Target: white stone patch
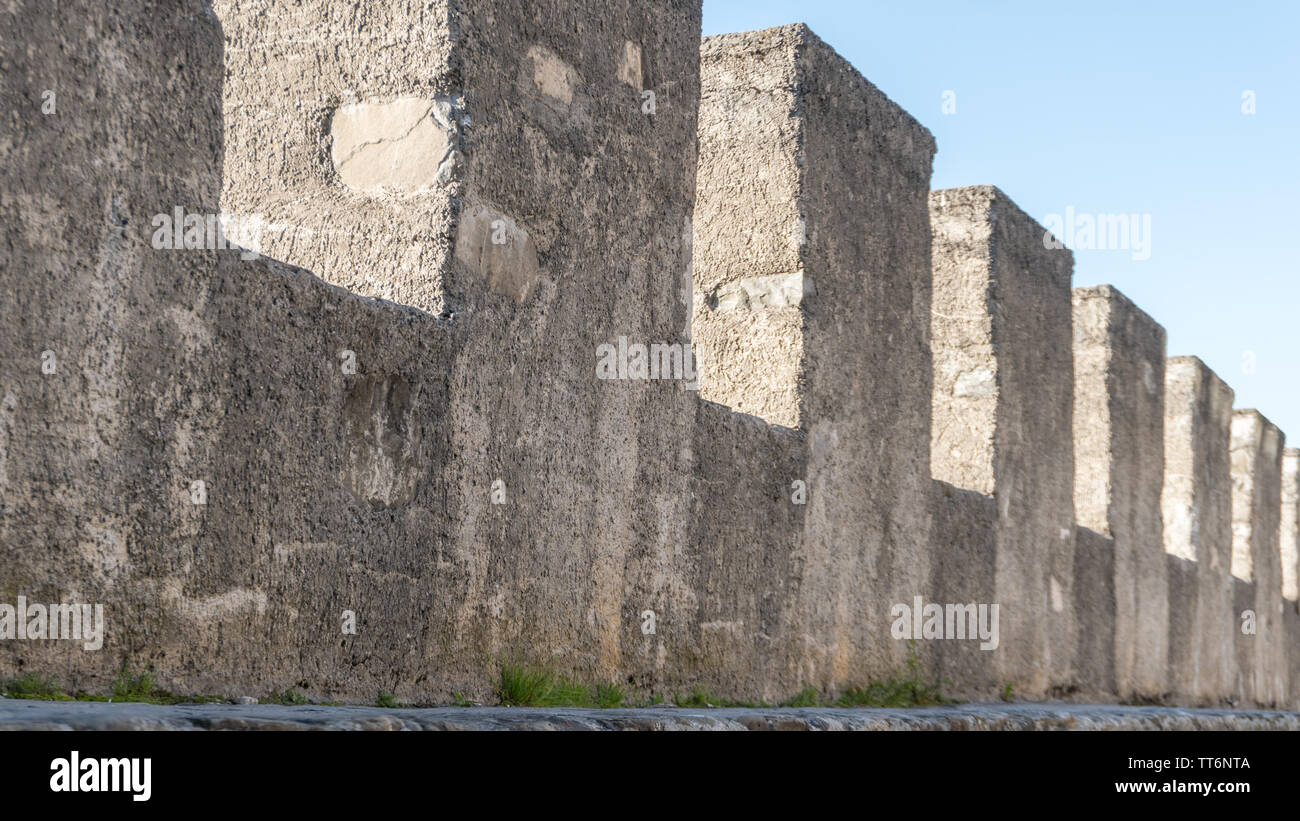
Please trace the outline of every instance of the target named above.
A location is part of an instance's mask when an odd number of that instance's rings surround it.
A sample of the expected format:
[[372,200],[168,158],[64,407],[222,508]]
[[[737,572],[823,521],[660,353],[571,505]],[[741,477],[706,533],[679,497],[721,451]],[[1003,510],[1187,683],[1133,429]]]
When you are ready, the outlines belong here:
[[723,285],[715,293],[713,309],[718,311],[740,309],[756,309],[770,307],[790,307],[800,305],[804,298],[815,295],[814,283],[801,272],[748,278]]
[[988,368],[981,367],[959,375],[954,383],[953,396],[981,397],[990,396],[996,392],[996,380],[994,372]]
[[293,541],[274,544],[273,549],[273,558],[278,563],[286,563],[294,556],[300,553],[321,552],[334,552],[338,551],[338,544],[331,542],[301,542]]
[[7,391],[0,403],[0,492],[4,491],[9,483],[8,468],[9,439],[15,416],[14,412],[18,404],[16,394]]
[[691,321],[691,315],[695,307],[693,256],[693,229],[690,217],[685,217],[681,236],[682,248],[685,261],[679,283],[679,299],[687,311],[682,337],[686,341],[692,340]]
[[580,81],[576,70],[548,48],[535,44],[527,51],[527,57],[532,63],[532,78],[535,85],[542,94],[566,105],[572,102],[575,88]]
[[1232,526],[1233,538],[1233,548],[1232,565],[1230,569],[1231,575],[1245,582],[1254,582],[1253,563],[1253,556],[1250,548],[1250,544],[1253,533],[1253,528],[1251,522],[1234,522]]
[[267,597],[265,591],[241,587],[232,589],[224,593],[211,596],[194,598],[184,595],[182,579],[171,577],[164,581],[161,593],[163,602],[175,610],[180,616],[189,621],[204,624],[210,624],[230,614],[253,611],[260,615],[265,613],[267,606]]
[[703,622],[699,625],[702,630],[714,630],[728,632],[734,634],[739,634],[743,632],[744,620],[715,620],[717,621]]
[[639,91],[643,89],[642,70],[642,50],[640,45],[629,41],[625,41],[622,57],[618,70],[618,78],[626,84]]
[[521,303],[530,295],[539,277],[539,266],[536,246],[528,233],[511,218],[484,206],[473,206],[462,211],[457,231],[455,250],[455,258],[467,270],[486,282],[490,291],[509,297]]
[[1154,368],[1150,362],[1144,360],[1142,363],[1144,384],[1149,395],[1156,396],[1158,389]]
[[203,320],[202,316],[195,310],[178,306],[173,306],[166,309],[166,314],[175,326],[178,335],[185,348],[186,354],[190,356],[201,356],[211,349],[213,342],[212,330]]
[[385,189],[410,192],[426,189],[446,182],[454,165],[456,127],[448,103],[417,98],[402,98],[388,102],[362,102],[343,105],[336,110],[331,125],[331,157],[335,168],[344,184],[355,190],[369,192]]

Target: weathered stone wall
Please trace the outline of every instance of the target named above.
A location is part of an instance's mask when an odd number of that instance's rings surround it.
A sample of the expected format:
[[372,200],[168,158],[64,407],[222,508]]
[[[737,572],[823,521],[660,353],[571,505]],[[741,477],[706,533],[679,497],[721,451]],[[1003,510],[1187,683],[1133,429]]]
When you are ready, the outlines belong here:
[[1074,568],[1071,319],[1070,289],[1073,261],[1069,250],[1048,248],[1044,230],[996,188],[985,186],[933,192],[930,197],[933,243],[932,357],[934,365],[931,453],[935,478],[992,496],[997,500],[996,600],[1002,607],[1003,641],[997,655],[1002,677],[1018,691],[1034,697],[1073,686],[1075,642],[1072,581]]
[[1280,540],[1280,554],[1282,567],[1283,633],[1289,689],[1289,706],[1300,705],[1300,518],[1300,449],[1290,448],[1283,451],[1282,478],[1282,506]]
[[1076,685],[1078,696],[1084,699],[1105,701],[1116,698],[1120,691],[1116,676],[1116,611],[1117,607],[1115,561],[1116,544],[1114,539],[1085,527],[1076,527],[1076,533],[1073,606],[1079,628],[1076,632]]
[[1232,575],[1252,586],[1253,603],[1245,603],[1246,593],[1242,590],[1238,614],[1250,609],[1254,615],[1254,634],[1242,634],[1239,642],[1250,646],[1251,664],[1238,670],[1243,696],[1259,704],[1269,705],[1282,703],[1288,690],[1286,671],[1286,647],[1282,632],[1282,580],[1279,540],[1281,521],[1282,457],[1284,437],[1280,430],[1255,410],[1236,410],[1233,415],[1231,433],[1233,536]]
[[1115,676],[1119,694],[1150,699],[1162,697],[1168,691],[1169,643],[1169,612],[1160,502],[1164,475],[1164,408],[1165,330],[1114,288],[1104,286],[1073,290],[1074,416],[1074,502],[1078,523],[1114,539],[1115,639]]
[[1196,703],[1218,703],[1232,696],[1236,682],[1234,635],[1236,628],[1230,567],[1232,547],[1232,509],[1230,451],[1233,390],[1196,357],[1175,357],[1167,360],[1165,372],[1164,481],[1161,501],[1164,547],[1169,560],[1170,658],[1170,684],[1175,696]]
[[801,261],[807,231],[801,220],[799,148],[806,125],[796,93],[800,36],[795,30],[778,29],[754,34],[759,39],[747,53],[738,48],[746,34],[708,38],[702,42],[698,177],[694,230],[701,239],[694,250],[694,311],[691,330],[701,369],[700,396],[776,424],[798,429],[801,422],[800,370],[803,360],[802,305],[811,276]]
[[[1043,230],[991,186],[928,194],[933,138],[803,25],[699,40],[700,4],[688,0],[371,2],[70,0],[53,7],[20,1],[0,10],[0,97],[8,114],[0,145],[0,599],[105,604],[105,647],[95,652],[65,641],[0,641],[0,674],[53,673],[64,687],[104,690],[121,665],[151,666],[160,685],[182,692],[260,695],[297,687],[313,696],[369,701],[382,689],[404,701],[491,700],[499,664],[511,658],[651,694],[701,687],[729,697],[778,701],[810,685],[828,693],[892,675],[910,653],[960,697],[1127,697],[1120,647],[1158,569],[1121,570],[1133,556],[1170,551],[1170,603],[1193,602],[1197,630],[1170,629],[1168,687],[1174,700],[1280,703],[1299,680],[1280,638],[1294,636],[1294,515],[1277,512],[1296,470],[1263,424],[1235,437],[1237,497],[1226,490],[1230,391],[1207,372],[1163,377],[1152,324],[1110,290],[1088,299],[1104,309],[1080,338],[1105,354],[1105,368],[1073,377],[1069,251],[1045,247]],[[999,604],[999,647],[981,651],[978,640],[898,640],[894,604]],[[236,216],[244,250],[157,247],[158,216]],[[699,396],[689,372],[639,379],[632,353],[602,372],[601,348],[690,344],[700,351]],[[1097,454],[1074,458],[1078,391],[1105,405]],[[1229,516],[1246,525],[1252,582],[1227,577]],[[1083,483],[1105,476],[1106,509],[1086,498],[1075,528],[1076,468]],[[1151,498],[1161,440],[1166,470],[1163,541]],[[1233,634],[1242,608],[1263,612],[1261,635]],[[1244,655],[1242,681],[1213,654]]]
[[673,665],[686,664],[681,674],[719,693],[747,692],[753,698],[777,701],[799,691],[804,674],[798,598],[806,562],[800,550],[809,505],[795,503],[798,482],[806,482],[807,468],[805,435],[710,402],[699,402],[691,447],[698,461],[689,497],[693,541],[682,548],[682,558],[689,570],[691,600],[657,630],[665,642],[679,630],[696,637]]
[[360,294],[392,300],[436,313],[446,308],[443,274],[452,255],[451,219],[456,195],[465,175],[465,89],[451,27],[455,3],[376,0],[293,4],[268,0],[215,0],[213,5],[223,27],[227,76],[222,103],[227,152],[221,205],[228,213],[256,215],[257,246],[265,255],[310,268],[321,278]]
[[[931,580],[924,599],[943,604],[990,604],[998,602],[996,587],[997,559],[997,509],[994,497],[975,491],[958,488],[942,481],[934,481]],[[998,649],[981,649],[981,642],[970,640],[945,640],[934,644],[934,674],[955,697],[978,700],[997,695],[1007,682],[996,662]],[[999,609],[999,632],[1002,614]]]
[[1282,597],[1294,605],[1300,598],[1300,449],[1288,448],[1283,451],[1280,529],[1279,546],[1282,580]]
[[[4,592],[106,602],[109,631],[104,653],[69,653],[56,644],[4,642],[4,670],[58,667],[76,687],[97,684],[121,661],[153,664],[163,685],[192,691],[304,689],[366,700],[382,688],[407,699],[447,698],[452,690],[487,698],[499,660],[512,653],[599,678],[675,676],[697,636],[688,581],[693,398],[678,382],[595,379],[595,350],[620,335],[643,341],[679,342],[688,324],[699,5],[660,2],[596,13],[579,3],[474,5],[474,15],[456,10],[458,82],[477,136],[462,146],[470,191],[523,222],[538,248],[539,278],[522,302],[471,276],[490,270],[494,245],[417,281],[432,288],[449,269],[465,276],[460,309],[440,316],[356,297],[270,260],[240,261],[238,252],[160,251],[150,247],[151,217],[174,208],[215,214],[223,177],[222,127],[223,24],[243,43],[255,28],[268,43],[293,40],[299,22],[263,9],[252,27],[202,7],[138,2],[104,10],[68,3],[54,17],[13,10],[5,46],[7,107],[35,118],[7,149],[27,175],[6,177],[5,315],[23,318],[5,327]],[[515,78],[534,82],[531,43],[562,55],[600,105],[556,111],[546,95],[521,96]],[[229,144],[227,171],[266,176],[267,149],[295,164],[323,147],[308,129],[278,146]],[[619,73],[628,40],[643,43],[643,76],[665,89],[651,117]],[[402,40],[409,25],[338,13],[345,31]],[[272,86],[276,94],[326,108],[333,99],[309,86]],[[65,90],[57,114],[42,120],[39,93],[46,84]],[[679,614],[652,636],[641,633],[642,609]],[[45,348],[56,348],[63,366],[52,380],[39,370]],[[358,614],[355,637],[339,630],[343,610]],[[240,53],[226,56],[232,75],[250,69]],[[189,487],[205,481],[206,504],[192,505]],[[233,202],[229,211],[258,211],[261,199]],[[433,59],[411,83],[441,69]],[[399,220],[389,245],[406,243]],[[506,503],[491,504],[498,479]],[[363,231],[343,216],[340,229]]]
[[788,622],[797,625],[798,684],[822,686],[887,674],[903,659],[907,645],[890,639],[890,607],[926,592],[930,543],[928,378],[929,238],[926,201],[934,144],[931,135],[802,25],[705,39],[702,48],[705,93],[701,103],[701,159],[694,244],[696,306],[691,330],[705,375],[701,395],[770,422],[799,428],[803,473],[773,484],[788,490],[791,478],[806,482],[808,496],[792,558],[797,572]]
[[[221,394],[239,360],[226,359],[238,340],[218,346],[209,326],[196,319],[221,280],[240,268],[262,268],[274,284],[269,265],[248,266],[199,252],[153,251],[151,217],[182,203],[202,212],[217,209],[222,138],[217,97],[222,79],[220,28],[198,3],[125,3],[116,5],[11,3],[0,14],[4,132],[0,139],[0,317],[0,545],[0,593],[6,603],[67,600],[108,603],[110,625],[103,652],[87,652],[64,643],[9,640],[0,643],[3,671],[44,670],[81,684],[102,680],[125,650],[153,642],[185,664],[178,626],[142,628],[159,611],[170,626],[183,620],[182,590],[170,581],[199,558],[177,544],[203,524],[202,512],[188,504],[187,489],[211,450],[215,421],[234,397]],[[192,383],[175,390],[169,378],[179,370],[190,371]],[[203,613],[202,596],[195,596],[193,613]],[[222,616],[221,602],[211,602],[211,614]],[[199,562],[223,559],[209,550]]]

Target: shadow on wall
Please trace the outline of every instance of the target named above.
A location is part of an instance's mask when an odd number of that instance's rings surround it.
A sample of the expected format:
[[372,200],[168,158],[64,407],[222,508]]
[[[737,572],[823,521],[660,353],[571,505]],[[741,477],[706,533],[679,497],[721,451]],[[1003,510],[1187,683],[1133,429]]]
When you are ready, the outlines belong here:
[[[416,577],[442,555],[430,542],[445,531],[446,494],[419,483],[410,466],[446,463],[447,383],[449,349],[447,325],[412,309],[357,297],[274,260],[224,250],[216,228],[225,155],[223,118],[224,34],[211,3],[194,0],[122,0],[113,4],[74,0],[37,14],[22,8],[0,12],[0,59],[7,67],[0,97],[8,111],[28,112],[0,175],[0,500],[0,602],[103,602],[107,621],[103,649],[93,652],[45,641],[0,641],[0,672],[35,670],[57,675],[68,689],[104,690],[122,664],[156,667],[160,685],[217,693],[243,680],[287,688],[313,670],[356,671],[361,658],[410,680],[410,640],[377,632],[336,640],[340,612],[371,600],[370,624],[421,613]],[[180,244],[155,241],[168,219]],[[391,509],[400,499],[419,502],[400,518]]]

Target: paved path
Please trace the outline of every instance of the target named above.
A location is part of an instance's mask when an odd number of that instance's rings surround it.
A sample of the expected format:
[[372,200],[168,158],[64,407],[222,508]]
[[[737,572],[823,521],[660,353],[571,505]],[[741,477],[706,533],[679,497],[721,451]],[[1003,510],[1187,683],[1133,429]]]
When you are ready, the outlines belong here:
[[1267,711],[1104,706],[1054,703],[1038,704],[991,703],[908,709],[770,708],[689,709],[685,708],[616,709],[542,709],[487,707],[397,708],[202,704],[166,706],[85,702],[48,702],[0,698],[0,730],[770,730],[1070,730],[1107,729],[1130,730],[1240,730],[1267,729],[1300,730],[1300,713]]

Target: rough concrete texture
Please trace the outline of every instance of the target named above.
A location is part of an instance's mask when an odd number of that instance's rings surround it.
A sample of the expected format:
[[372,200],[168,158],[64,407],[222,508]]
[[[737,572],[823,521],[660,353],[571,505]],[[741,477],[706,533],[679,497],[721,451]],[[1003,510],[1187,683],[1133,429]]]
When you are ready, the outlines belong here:
[[1014,731],[1124,730],[1129,731],[1222,730],[1300,730],[1300,714],[1282,711],[1183,709],[1139,707],[991,703],[909,709],[843,708],[752,708],[544,709],[473,707],[386,709],[363,707],[178,705],[164,707],[142,704],[71,703],[4,700],[0,702],[0,731],[41,730],[111,731],[116,730],[192,731],[196,730],[475,731]]
[[1300,449],[1288,448],[1283,451],[1280,529],[1279,536],[1279,552],[1281,565],[1282,595],[1293,607],[1300,598]]
[[[1175,697],[1194,703],[1218,703],[1232,696],[1237,683],[1235,645],[1237,622],[1233,607],[1233,585],[1230,570],[1232,546],[1232,485],[1230,457],[1233,391],[1197,357],[1176,357],[1166,360],[1164,444],[1165,474],[1161,500],[1164,546],[1171,570],[1169,590],[1170,632],[1170,685]],[[1188,579],[1188,564],[1194,569],[1194,579]]]
[[1283,585],[1283,634],[1286,656],[1286,668],[1290,690],[1288,705],[1300,704],[1300,600],[1300,579],[1300,514],[1300,450],[1291,448],[1283,451],[1282,498],[1281,530],[1279,538]]
[[[931,579],[926,599],[940,603],[996,603],[996,501],[991,497],[975,491],[958,488],[941,481],[934,481],[934,486]],[[995,662],[998,650],[982,650],[978,641],[937,641],[934,652],[934,674],[955,697],[977,699],[999,691],[1005,683]],[[1109,685],[1094,692],[1110,693]]]
[[1255,635],[1242,637],[1253,645],[1253,666],[1244,671],[1243,694],[1257,704],[1272,705],[1283,703],[1288,694],[1286,648],[1282,625],[1283,598],[1279,536],[1281,517],[1282,463],[1284,437],[1280,430],[1255,410],[1235,410],[1231,430],[1233,545],[1231,570],[1234,577],[1253,584],[1254,604],[1248,606],[1255,614]]
[[727,297],[756,278],[814,276],[805,270],[803,248],[807,237],[799,195],[802,172],[802,136],[808,124],[797,93],[803,30],[790,28],[703,39],[701,50],[701,88],[694,260],[694,309],[691,332],[702,372],[700,397],[793,429],[801,426],[800,381],[804,358],[803,311],[798,304],[768,305]]
[[1300,613],[1293,603],[1288,603],[1284,610],[1283,619],[1287,652],[1287,673],[1289,680],[1290,691],[1289,696],[1289,705],[1300,704],[1300,648]]
[[1085,527],[1077,527],[1075,532],[1074,599],[1072,603],[1080,629],[1076,631],[1076,683],[1078,698],[1090,700],[1114,699],[1119,691],[1116,683],[1116,607],[1115,540]]
[[[650,692],[698,685],[736,697],[784,699],[810,683],[831,691],[893,673],[907,649],[889,636],[889,605],[924,590],[929,533],[928,402],[926,185],[933,145],[928,135],[803,29],[792,29],[820,94],[807,106],[810,203],[828,215],[806,257],[811,270],[842,254],[855,273],[827,277],[831,293],[871,323],[816,335],[810,431],[789,431],[698,400],[677,380],[597,380],[597,346],[617,340],[683,342],[690,321],[699,4],[478,3],[408,34],[416,6],[252,4],[178,5],[132,0],[108,10],[71,2],[50,15],[5,11],[5,105],[34,117],[5,144],[3,265],[0,395],[5,401],[1,587],[8,599],[105,602],[105,648],[89,653],[56,641],[0,643],[0,672],[49,671],[68,689],[105,690],[121,665],[152,666],[159,685],[178,692],[303,690],[318,698],[491,698],[499,665],[509,657]],[[328,135],[356,140],[360,131],[332,118],[341,105],[362,118],[397,100],[434,98],[458,89],[459,169],[446,186],[400,192],[354,192],[336,178]],[[355,295],[270,258],[151,247],[152,217],[179,206],[196,213],[255,212],[356,239],[338,242],[295,229],[272,235],[260,250],[303,261],[359,292],[372,271],[410,308]],[[852,161],[870,178],[845,176],[860,203],[831,213],[838,163]],[[873,154],[836,155],[844,131],[871,119]],[[436,261],[397,277],[394,259],[431,243]],[[536,282],[518,272],[523,231],[538,253]],[[36,114],[46,85],[67,89],[54,116]],[[861,372],[836,373],[836,352],[857,352]],[[652,115],[627,78],[659,91]],[[57,373],[41,373],[45,349],[59,354]],[[392,133],[384,114],[364,134]],[[895,398],[868,404],[869,388]]]
[[[1201,567],[1198,563],[1162,552],[1160,559],[1164,563],[1165,597],[1168,609],[1168,621],[1165,627],[1165,637],[1167,644],[1167,655],[1160,667],[1167,678],[1167,694],[1180,703],[1204,703],[1195,693],[1200,677],[1200,645],[1201,635],[1197,630],[1196,616],[1200,589],[1199,580]],[[1206,673],[1219,674],[1220,670],[1212,669]]]
[[[99,652],[65,641],[0,640],[0,677],[49,673],[67,690],[106,691],[123,664],[177,693],[280,692],[370,702],[381,689],[404,702],[491,701],[502,661],[512,659],[642,694],[702,689],[732,698],[776,702],[812,685],[827,694],[894,674],[910,649],[891,635],[895,603],[999,604],[1001,636],[996,652],[953,641],[919,641],[920,662],[969,698],[1050,693],[1113,700],[1115,540],[1084,532],[1074,553],[1070,253],[1043,248],[1042,230],[992,187],[926,195],[934,146],[931,136],[802,25],[699,41],[700,5],[689,0],[499,0],[291,2],[287,0],[69,0],[56,5],[14,1],[1,8],[0,291],[0,601],[103,603],[107,625]],[[1113,714],[1014,706],[926,715],[810,712],[806,726],[1104,726]],[[689,344],[693,323],[708,366],[703,400],[683,379],[600,378],[601,345]],[[158,220],[178,209],[198,220],[226,211],[261,259],[230,249],[157,247]],[[1143,726],[1234,726],[1231,719],[1156,712],[1133,720]],[[773,712],[708,720],[719,726],[777,726],[788,720]],[[1249,608],[1265,601],[1252,582],[1238,583]]]
[[1259,649],[1258,618],[1256,611],[1256,584],[1241,579],[1233,575],[1231,579],[1232,611],[1234,620],[1233,645],[1234,664],[1232,668],[1235,675],[1230,703],[1247,705],[1260,703],[1259,695],[1265,686],[1257,671],[1261,661],[1256,657],[1262,653]]
[[[694,400],[678,383],[594,379],[595,348],[617,337],[676,342],[689,322],[690,221],[694,181],[699,4],[479,3],[459,16],[454,49],[445,23],[426,19],[411,38],[412,19],[365,5],[272,3],[245,22],[242,5],[167,4],[134,0],[113,5],[67,2],[53,12],[10,6],[3,13],[4,105],[25,123],[5,140],[0,351],[5,467],[0,473],[3,599],[104,602],[108,627],[103,651],[89,653],[60,642],[0,642],[0,671],[52,671],[65,686],[104,690],[120,664],[153,665],[160,685],[181,692],[299,687],[321,697],[372,699],[381,688],[408,700],[456,691],[486,699],[502,658],[515,654],[596,679],[633,678],[639,687],[692,669],[682,658],[700,653],[695,590],[719,581],[690,574],[702,564],[689,536]],[[450,235],[439,199],[389,205],[336,189],[313,200],[290,190],[329,157],[325,144],[307,140],[335,99],[315,83],[344,83],[314,57],[272,59],[270,49],[313,38],[319,13],[356,48],[312,45],[347,59],[364,99],[458,87],[478,135],[463,150],[468,191],[527,225],[546,270],[525,304],[467,283],[462,311],[444,318],[346,293],[299,269],[230,252],[154,250],[150,218],[176,207],[215,214],[221,194],[246,211],[300,201],[356,244],[309,246],[288,254],[328,269],[340,260],[407,254],[421,242],[414,226]],[[584,79],[568,109],[517,84],[532,84],[531,43],[562,56]],[[645,82],[663,93],[652,118],[616,72],[625,41],[641,43]],[[228,66],[233,91],[267,107],[266,124],[221,105]],[[265,63],[266,89],[247,89],[244,62]],[[60,89],[57,115],[40,115],[41,89]],[[652,608],[660,617],[657,634],[643,634],[638,614]],[[367,72],[364,65],[392,52],[409,62]],[[58,372],[42,374],[41,351],[58,353]],[[430,267],[415,286],[434,285],[449,268]],[[341,631],[343,611],[356,613],[356,635]],[[207,503],[193,504],[190,486],[202,480]],[[233,48],[256,51],[223,55],[223,23]],[[505,504],[491,504],[498,479]]]
[[[466,146],[473,115],[464,108],[469,87],[464,69],[467,41],[458,49],[451,31],[463,12],[450,0],[350,0],[340,3],[291,3],[280,0],[216,0],[211,4],[222,23],[225,73],[223,108],[226,152],[221,201],[223,212],[257,217],[259,250],[267,256],[312,269],[317,276],[362,295],[380,297],[435,313],[454,310],[446,293],[456,202],[466,174]],[[473,4],[490,16],[492,4]]]
[[[1121,695],[1160,699],[1168,691],[1169,617],[1167,578],[1160,503],[1164,474],[1163,454],[1165,330],[1114,288],[1101,286],[1073,289],[1074,431],[1074,504],[1078,524],[1114,538],[1115,639],[1115,683]],[[1090,631],[1094,626],[1080,623],[1077,628]]]
[[718,692],[740,691],[755,686],[746,682],[761,682],[762,698],[779,701],[778,692],[797,693],[802,667],[802,636],[797,619],[798,594],[806,565],[799,548],[809,505],[795,503],[795,482],[807,482],[804,435],[708,402],[699,402],[691,449],[698,459],[692,489],[691,524],[694,542],[707,549],[692,550],[681,560],[689,561],[700,584],[692,588],[691,608],[680,613],[668,611],[671,623],[698,624],[698,639],[687,656],[673,663],[685,665],[685,677],[700,677]]
[[1075,642],[1072,581],[1074,569],[1071,318],[1070,283],[1074,258],[1068,250],[1045,248],[1045,230],[993,186],[934,191],[930,196],[933,251],[932,355],[934,370],[931,449],[934,478],[992,496],[997,500],[996,600],[1002,606],[1002,645],[997,652],[1002,676],[1020,692],[1032,696],[1073,687]]
[[801,25],[707,38],[702,45],[701,155],[697,183],[693,336],[703,370],[702,397],[800,431],[798,459],[809,493],[792,546],[799,577],[790,599],[800,683],[818,684],[890,673],[905,656],[906,643],[891,639],[891,605],[927,594],[930,533],[930,474],[925,445],[929,437],[929,304],[927,195],[934,144],[931,135],[807,29]]

